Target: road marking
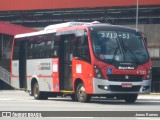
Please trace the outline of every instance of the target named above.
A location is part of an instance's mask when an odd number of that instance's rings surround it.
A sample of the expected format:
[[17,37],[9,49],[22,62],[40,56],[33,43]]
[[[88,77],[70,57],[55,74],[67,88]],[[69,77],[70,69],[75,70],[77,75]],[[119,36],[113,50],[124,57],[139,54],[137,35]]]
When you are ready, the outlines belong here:
[[76,119],[74,118],[79,119],[92,119],[96,117],[44,117],[47,118],[56,118],[65,119],[63,118],[68,119],[66,118],[70,119],[72,118]]
[[13,100],[12,98],[0,98],[0,101],[4,101]]
[[142,118],[135,118],[138,120],[159,120],[159,118],[154,117],[150,118],[144,117]]

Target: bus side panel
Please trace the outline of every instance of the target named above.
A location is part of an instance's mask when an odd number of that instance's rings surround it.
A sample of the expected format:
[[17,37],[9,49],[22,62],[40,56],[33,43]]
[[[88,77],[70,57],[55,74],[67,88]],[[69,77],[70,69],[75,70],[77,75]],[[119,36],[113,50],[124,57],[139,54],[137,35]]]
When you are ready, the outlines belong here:
[[30,88],[31,86],[31,80],[32,78],[36,78],[38,82],[40,91],[44,91],[51,92],[53,91],[53,82],[52,67],[52,59],[50,58],[48,59],[35,59],[27,60],[27,88],[30,89],[32,88]]
[[19,76],[19,61],[17,60],[13,60],[11,66],[12,64],[12,68],[11,79],[11,86],[15,88],[20,89],[20,85]]
[[92,81],[93,77],[93,68],[91,64],[87,62],[80,60],[76,60],[74,57],[72,60],[72,65],[73,75],[72,73],[73,82],[72,84],[74,85],[76,79],[79,78],[82,80],[86,90],[87,95],[88,94],[93,94],[93,85]]
[[52,60],[52,64],[53,78],[53,91],[55,92],[59,92],[60,90],[59,77],[59,66],[58,68],[59,64],[58,66],[59,60],[58,58],[53,58]]

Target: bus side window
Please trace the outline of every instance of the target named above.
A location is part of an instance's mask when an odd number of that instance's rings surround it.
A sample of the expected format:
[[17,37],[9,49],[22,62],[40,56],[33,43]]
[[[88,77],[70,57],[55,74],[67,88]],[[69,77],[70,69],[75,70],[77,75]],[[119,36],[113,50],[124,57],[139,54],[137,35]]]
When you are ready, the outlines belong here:
[[75,35],[72,35],[70,39],[71,41],[71,52],[74,57],[76,56],[77,52],[77,48],[78,44],[77,44]]
[[32,53],[33,49],[32,51],[33,45],[31,42],[27,42],[27,59],[32,59]]
[[56,36],[54,33],[54,40],[52,44],[53,48],[52,53],[52,57],[59,57],[59,50],[60,40],[60,36]]
[[48,52],[49,54],[49,58],[53,58],[58,57],[58,52],[59,54],[58,50],[59,52],[59,37],[52,33],[53,34],[49,34],[49,38],[50,42],[48,48],[49,49]]
[[52,47],[51,49],[52,41],[52,39],[51,34],[48,34],[44,35],[44,43],[45,43],[43,47],[43,50],[44,54],[43,58],[50,58],[51,56],[51,51]]
[[36,54],[37,58],[45,58],[45,42],[39,42],[41,43],[37,43],[36,48]]
[[46,43],[44,47],[45,47],[44,51],[45,49],[45,56],[46,58],[50,58],[51,56],[51,52],[52,48],[51,47],[52,42],[53,41],[50,40],[46,41]]
[[34,43],[31,44],[31,48],[32,56],[31,55],[32,59],[34,58],[35,60],[36,56],[36,46],[35,48],[36,44]]
[[20,47],[19,41],[15,40],[14,46],[13,59],[14,60],[18,60],[19,58],[19,45]]

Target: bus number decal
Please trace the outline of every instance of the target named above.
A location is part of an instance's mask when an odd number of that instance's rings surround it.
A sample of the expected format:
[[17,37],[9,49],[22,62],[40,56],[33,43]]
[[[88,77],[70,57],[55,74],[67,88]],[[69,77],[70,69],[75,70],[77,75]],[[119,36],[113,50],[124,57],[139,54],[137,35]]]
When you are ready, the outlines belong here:
[[145,75],[146,73],[146,71],[142,70],[137,70],[137,74],[140,74]]

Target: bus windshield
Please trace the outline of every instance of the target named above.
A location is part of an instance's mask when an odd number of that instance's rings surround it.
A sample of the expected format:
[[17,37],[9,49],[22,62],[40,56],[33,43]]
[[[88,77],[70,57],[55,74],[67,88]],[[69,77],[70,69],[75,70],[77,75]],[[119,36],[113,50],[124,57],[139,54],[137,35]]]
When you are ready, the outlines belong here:
[[97,30],[91,31],[91,35],[93,50],[96,57],[102,61],[109,63],[119,62],[119,63],[123,62],[130,63],[142,64],[146,62],[147,61],[149,57],[143,41],[141,36],[139,32],[134,31],[112,30],[106,30],[102,29],[104,30]]

